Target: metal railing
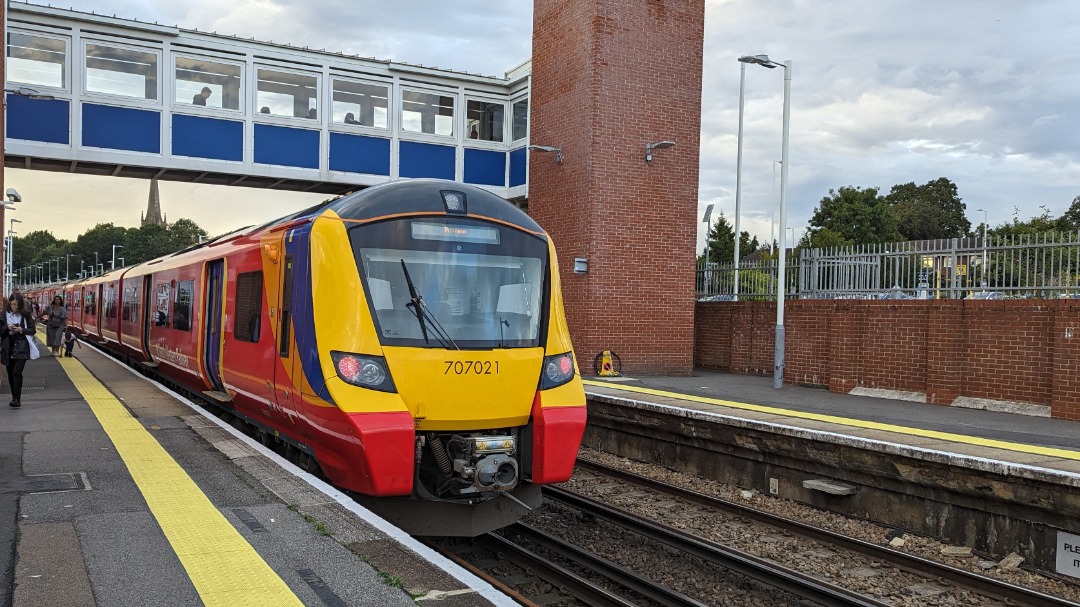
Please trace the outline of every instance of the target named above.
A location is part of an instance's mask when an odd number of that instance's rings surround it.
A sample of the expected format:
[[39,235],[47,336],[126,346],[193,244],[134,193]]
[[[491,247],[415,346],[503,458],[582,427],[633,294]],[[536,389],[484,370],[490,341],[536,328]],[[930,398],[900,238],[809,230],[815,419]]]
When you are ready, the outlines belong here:
[[[1080,298],[1080,232],[1049,232],[984,238],[978,237],[889,243],[788,251],[787,296],[808,299],[912,299],[970,298],[989,299],[1018,298]],[[697,271],[698,299],[721,300],[770,300],[776,297],[776,260],[765,251],[755,260],[743,261],[739,266],[739,294],[734,293],[734,264],[706,264],[699,259]]]

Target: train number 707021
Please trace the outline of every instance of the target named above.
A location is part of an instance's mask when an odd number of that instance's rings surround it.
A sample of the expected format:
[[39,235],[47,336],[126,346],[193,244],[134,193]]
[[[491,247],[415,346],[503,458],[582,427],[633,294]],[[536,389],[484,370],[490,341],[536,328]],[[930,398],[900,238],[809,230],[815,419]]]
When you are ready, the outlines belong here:
[[466,375],[470,374],[477,375],[490,375],[499,373],[499,361],[444,361],[446,367],[444,371],[444,375],[454,374],[457,375]]

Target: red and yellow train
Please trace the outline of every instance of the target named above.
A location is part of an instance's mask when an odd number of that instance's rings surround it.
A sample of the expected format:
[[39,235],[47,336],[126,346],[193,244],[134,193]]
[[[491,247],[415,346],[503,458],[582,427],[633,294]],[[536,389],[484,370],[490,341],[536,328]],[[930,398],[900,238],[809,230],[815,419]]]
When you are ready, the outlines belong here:
[[450,181],[410,180],[372,187],[262,225],[242,229],[180,252],[90,278],[28,293],[44,305],[59,293],[70,309],[70,323],[87,339],[151,373],[194,392],[257,428],[263,441],[286,450],[373,509],[413,533],[471,535],[509,523],[540,502],[539,485],[564,481],[570,477],[586,422],[585,398],[564,314],[555,248],[546,233],[520,209],[485,190]]

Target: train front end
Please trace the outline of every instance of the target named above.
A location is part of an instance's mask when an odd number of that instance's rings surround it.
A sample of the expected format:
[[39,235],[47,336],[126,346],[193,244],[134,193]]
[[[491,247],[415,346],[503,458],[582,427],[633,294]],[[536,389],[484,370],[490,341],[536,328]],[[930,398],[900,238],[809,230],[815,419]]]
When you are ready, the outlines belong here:
[[540,503],[540,485],[569,479],[585,426],[585,397],[566,325],[555,252],[548,236],[523,212],[486,191],[456,183],[424,180],[384,185],[333,205],[313,226],[313,235],[323,231],[326,270],[348,256],[357,289],[332,289],[341,309],[322,310],[319,350],[327,355],[327,389],[358,435],[351,463],[369,467],[360,473],[386,489],[360,492],[380,498],[360,500],[413,534],[472,535],[509,524]]

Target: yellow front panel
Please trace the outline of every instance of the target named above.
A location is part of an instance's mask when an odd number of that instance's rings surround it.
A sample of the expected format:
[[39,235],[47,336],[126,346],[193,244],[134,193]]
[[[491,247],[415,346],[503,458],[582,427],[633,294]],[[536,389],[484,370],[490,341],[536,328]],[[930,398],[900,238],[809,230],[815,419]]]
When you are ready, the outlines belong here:
[[434,348],[385,347],[384,351],[389,368],[401,398],[416,419],[418,430],[465,430],[518,426],[527,424],[537,388],[544,352],[542,348],[526,348],[483,350],[449,350]]

